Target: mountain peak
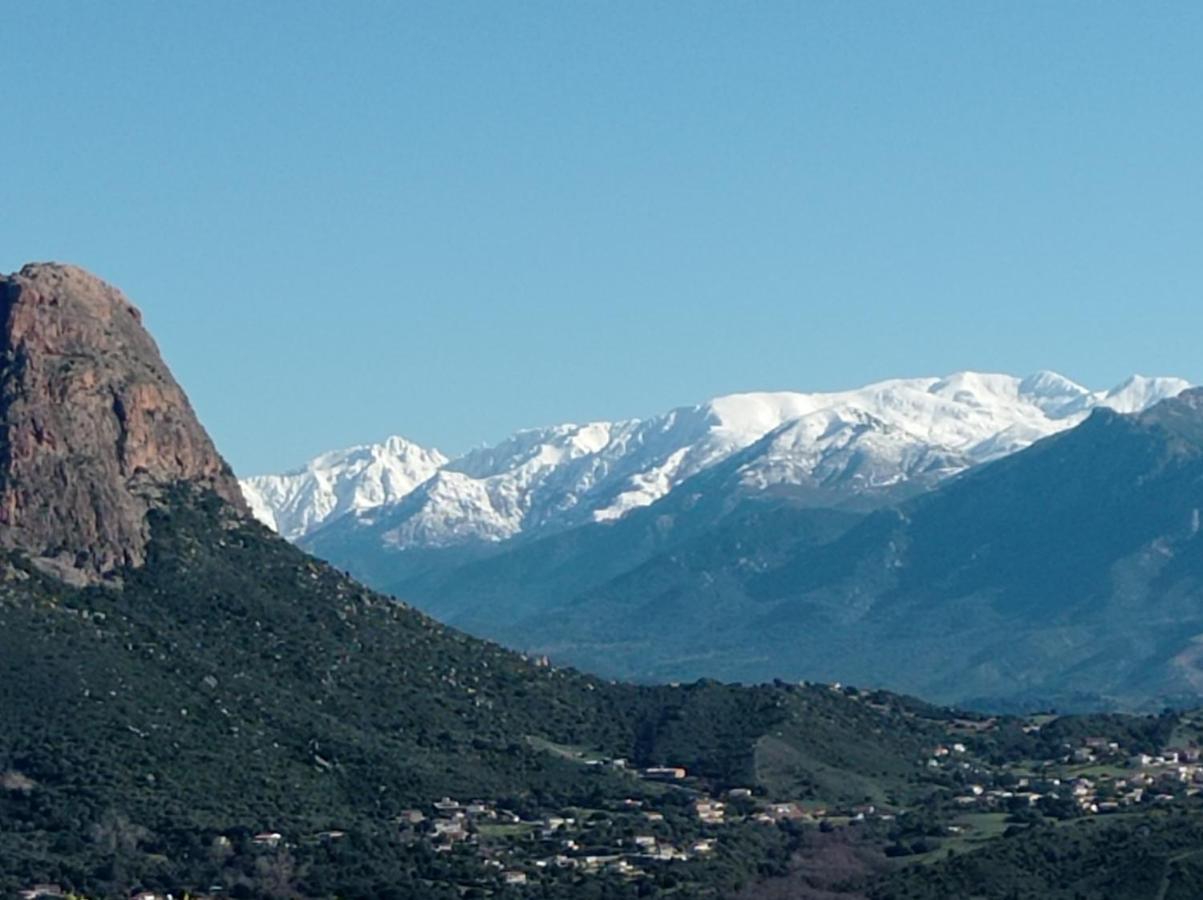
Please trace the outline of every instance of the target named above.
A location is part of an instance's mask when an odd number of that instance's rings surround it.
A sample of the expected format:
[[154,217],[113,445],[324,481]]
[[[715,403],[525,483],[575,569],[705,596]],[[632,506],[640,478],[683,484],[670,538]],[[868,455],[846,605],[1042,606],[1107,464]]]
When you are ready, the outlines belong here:
[[397,456],[405,456],[413,454],[421,455],[431,453],[440,455],[439,451],[426,448],[400,435],[389,435],[378,447],[379,451]]
[[1082,385],[1057,372],[1050,370],[1039,370],[1022,379],[1019,385],[1020,394],[1032,395],[1044,397],[1085,397],[1091,392]]
[[256,517],[285,537],[294,540],[329,520],[350,512],[368,509],[399,500],[445,465],[449,460],[438,450],[421,446],[399,435],[391,435],[380,443],[359,445],[323,454],[301,467],[279,475],[253,476],[242,480],[242,492]]
[[121,292],[86,270],[74,264],[54,262],[36,262],[25,264],[16,275],[10,276],[7,280],[26,283],[25,302],[32,305],[43,303],[53,306],[61,304],[86,310],[95,317],[108,321],[119,315],[128,315],[141,325],[141,313]]
[[58,263],[34,263],[0,281],[0,546],[21,550],[61,577],[89,581],[127,565],[141,564],[148,536],[145,519],[159,488],[190,481],[213,490],[240,510],[245,509],[234,477],[208,437],[144,327],[138,309],[116,289],[80,267]]
[[1151,377],[1133,374],[1119,385],[1107,392],[1101,403],[1121,413],[1132,413],[1139,412],[1167,399],[1175,397],[1190,387],[1190,383],[1182,379],[1169,377]]

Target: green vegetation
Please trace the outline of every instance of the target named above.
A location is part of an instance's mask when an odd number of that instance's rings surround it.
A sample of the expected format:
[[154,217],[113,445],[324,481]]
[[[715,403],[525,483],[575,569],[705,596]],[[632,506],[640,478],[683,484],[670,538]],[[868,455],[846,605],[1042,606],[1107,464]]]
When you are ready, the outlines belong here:
[[[434,885],[496,882],[458,852],[438,854],[399,841],[397,817],[445,795],[482,798],[531,813],[641,796],[684,806],[689,797],[604,766],[586,766],[552,746],[648,765],[681,765],[710,790],[745,785],[780,796],[803,796],[836,802],[851,795],[906,793],[925,780],[920,748],[941,736],[943,723],[819,686],[733,687],[706,681],[678,688],[621,685],[542,665],[452,630],[349,579],[248,522],[232,517],[217,499],[180,490],[154,518],[147,565],[125,573],[123,588],[72,589],[42,576],[19,558],[8,559],[0,589],[0,767],[18,787],[0,792],[0,891],[51,880],[103,897],[138,886],[200,889],[220,884],[245,896],[363,896],[440,896]],[[775,828],[736,828],[710,860],[673,869],[669,882],[719,888],[753,879],[791,849]],[[287,835],[288,851],[269,853],[250,839],[263,830]],[[314,837],[330,829],[348,835],[331,845]],[[775,759],[762,751],[769,737],[781,751]]]
[[[310,558],[207,497],[181,488],[153,518],[148,562],[114,587],[69,588],[9,556],[0,575],[0,893],[51,881],[95,899],[146,889],[240,898],[556,898],[869,896],[880,899],[949,897],[1196,898],[1203,880],[1203,810],[1169,757],[1157,756],[1143,773],[1129,769],[1128,754],[1198,746],[1197,715],[985,717],[846,686],[779,684],[744,687],[702,681],[677,687],[622,685],[546,665],[454,631]],[[440,839],[433,804],[444,796],[477,801],[459,840]],[[654,780],[639,773],[649,766],[682,767],[688,777]],[[722,797],[723,816],[705,818]],[[1133,801],[1138,776],[1147,796]]]
[[949,897],[1048,900],[1193,900],[1203,895],[1203,816],[1198,809],[1180,808],[1133,816],[1084,819],[1059,827],[1047,824],[1010,832],[968,853],[954,855],[933,863],[909,866],[879,884],[870,894],[876,900],[944,900]]

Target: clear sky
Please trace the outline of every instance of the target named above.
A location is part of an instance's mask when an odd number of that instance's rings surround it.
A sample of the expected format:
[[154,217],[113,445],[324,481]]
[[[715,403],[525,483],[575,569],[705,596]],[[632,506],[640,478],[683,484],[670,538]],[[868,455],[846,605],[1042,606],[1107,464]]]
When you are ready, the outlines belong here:
[[1023,373],[1048,367],[1100,388],[1135,372],[1203,379],[1203,4],[1079,2],[492,2],[121,2],[0,0],[5,44],[0,57],[0,271],[37,258],[76,261],[123,288],[138,305],[209,429],[240,474],[281,469],[328,449],[399,433],[454,453],[528,425],[647,414],[736,390],[846,388],[879,378],[972,368]]

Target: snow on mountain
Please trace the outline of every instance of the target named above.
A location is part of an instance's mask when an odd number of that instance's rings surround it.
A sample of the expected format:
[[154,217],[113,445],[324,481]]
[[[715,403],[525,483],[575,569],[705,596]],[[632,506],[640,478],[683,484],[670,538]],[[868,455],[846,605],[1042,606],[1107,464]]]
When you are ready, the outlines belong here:
[[1190,387],[1183,379],[1134,377],[1108,392],[1091,391],[1053,372],[1040,372],[1021,380],[1012,376],[966,372],[947,377],[888,381],[845,393],[819,395],[819,409],[785,424],[757,448],[754,457],[741,468],[743,482],[747,487],[761,489],[778,484],[840,485],[848,493],[868,492],[918,478],[934,482],[970,467],[1017,451],[1046,436],[1078,424],[1096,407],[1107,406],[1122,412],[1136,412]]
[[372,538],[397,549],[500,541],[522,534],[613,520],[659,499],[685,479],[729,458],[739,463],[739,484],[749,492],[781,486],[806,486],[847,497],[884,491],[906,482],[928,485],[972,466],[1019,450],[1039,439],[1077,424],[1099,405],[1133,413],[1189,387],[1181,379],[1133,377],[1111,391],[1092,391],[1052,372],[1040,372],[1028,377],[962,372],[943,378],[894,379],[846,392],[806,394],[786,392],[734,394],[644,420],[564,425],[518,432],[493,447],[474,450],[453,461],[399,440],[320,457],[295,474],[248,479],[243,488],[257,515],[292,539],[302,538],[350,511],[332,527],[370,530]]
[[257,518],[290,540],[297,540],[327,521],[347,513],[372,509],[401,500],[449,461],[439,451],[421,447],[396,435],[378,444],[358,446],[321,455],[299,469],[280,475],[253,476],[240,482],[244,495]]
[[925,485],[946,478],[972,465],[972,459],[965,453],[939,443],[918,439],[913,431],[896,426],[864,410],[850,407],[839,409],[821,409],[782,425],[747,450],[737,471],[738,482],[745,490],[762,491],[773,487],[803,485],[846,496],[883,492],[906,482],[921,480]]
[[1191,386],[1188,382],[1175,378],[1149,377],[1134,375],[1109,392],[1100,400],[1099,405],[1108,407],[1120,413],[1133,413],[1141,411],[1168,397],[1175,396]]

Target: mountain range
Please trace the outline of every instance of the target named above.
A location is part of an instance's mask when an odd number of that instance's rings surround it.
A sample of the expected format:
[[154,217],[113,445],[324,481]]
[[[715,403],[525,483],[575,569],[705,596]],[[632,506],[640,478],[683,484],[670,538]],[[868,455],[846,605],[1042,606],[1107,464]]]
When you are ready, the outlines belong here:
[[[710,527],[646,553],[627,549],[623,568],[565,583],[564,574],[604,546],[647,547],[648,520],[623,523],[624,535],[555,537],[443,574],[443,603],[463,603],[464,616],[530,646],[612,674],[669,680],[703,671],[733,680],[819,676],[894,687],[947,701],[996,709],[1010,705],[1155,709],[1166,703],[1191,704],[1203,693],[1199,646],[1203,631],[1203,543],[1199,536],[1203,494],[1203,392],[1193,389],[1134,415],[1097,410],[1082,425],[963,475],[908,501],[863,515],[802,508],[779,502],[748,501]],[[512,627],[496,616],[508,593],[527,599]],[[648,514],[672,518],[669,507]]]
[[[1183,379],[1132,377],[1110,391],[1092,391],[1052,372],[1040,372],[1025,378],[965,371],[947,377],[892,380],[841,393],[755,393],[731,395],[643,420],[563,425],[520,431],[494,446],[473,450],[454,460],[395,436],[379,444],[325,453],[294,472],[243,479],[242,488],[257,517],[289,539],[319,548],[325,540],[375,542],[384,551],[466,546],[545,534],[586,523],[612,521],[658,500],[686,479],[740,453],[738,488],[745,493],[782,492],[805,498],[810,505],[867,507],[932,485],[974,465],[1012,453],[1041,438],[1078,424],[1093,408],[1106,407],[1122,412],[1138,411],[1187,387]],[[318,537],[325,528],[340,536]]]
[[[885,382],[842,394],[738,394],[643,421],[531,430],[444,465],[398,500],[359,504],[295,537],[302,546],[460,628],[611,676],[651,681],[817,679],[871,684],[979,707],[1142,708],[1192,700],[1203,692],[1191,642],[1203,632],[1190,565],[1161,563],[1196,553],[1190,525],[1203,503],[1193,476],[1192,430],[1166,424],[1194,421],[1196,393],[1181,379],[1133,377],[1111,391],[1092,391],[1048,371],[1024,378],[974,373]],[[277,484],[340,484],[339,475],[314,464],[297,474],[242,483],[252,501]]]

